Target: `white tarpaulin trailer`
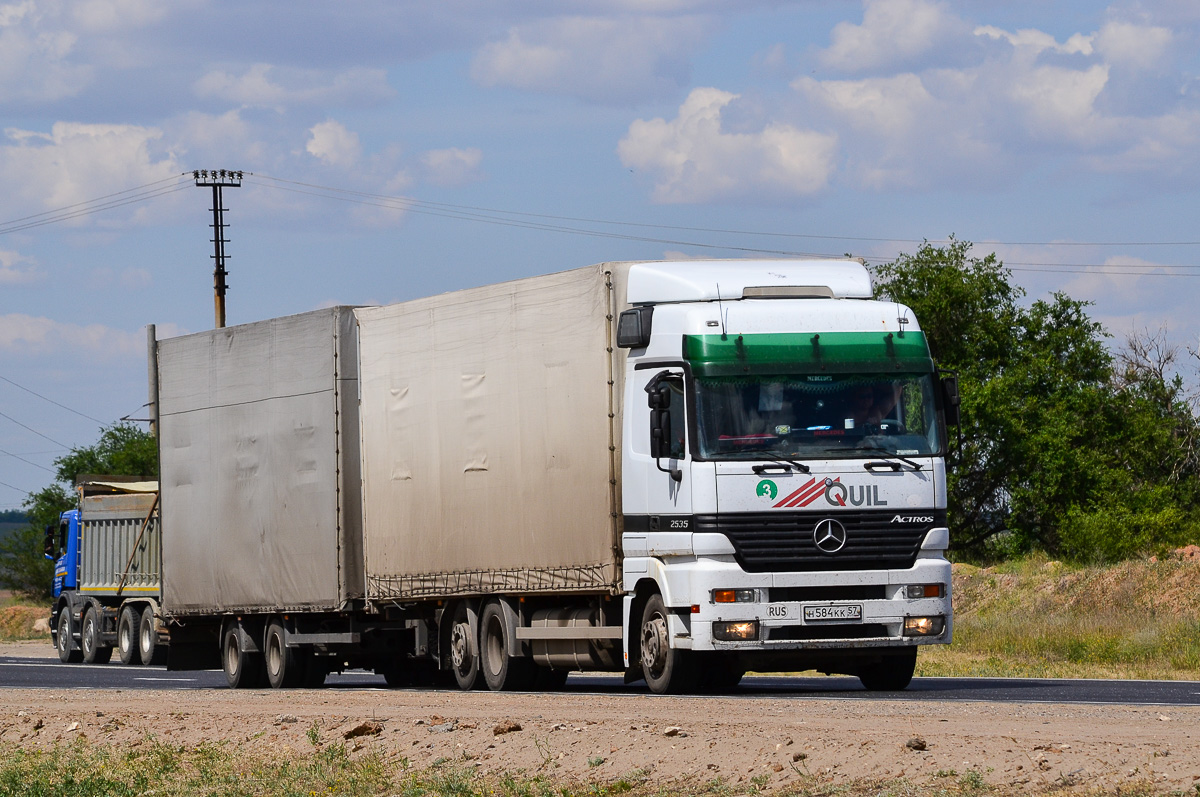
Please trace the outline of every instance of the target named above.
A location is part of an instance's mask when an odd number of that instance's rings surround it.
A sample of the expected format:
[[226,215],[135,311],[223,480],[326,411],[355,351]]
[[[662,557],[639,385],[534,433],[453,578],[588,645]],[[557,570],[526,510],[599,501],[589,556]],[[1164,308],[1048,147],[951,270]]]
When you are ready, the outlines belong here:
[[371,600],[473,594],[619,590],[620,402],[625,352],[613,344],[616,316],[623,304],[625,264],[605,264],[381,307],[355,310],[359,325],[364,501],[364,544],[367,595]]
[[245,610],[334,610],[363,595],[355,330],[352,308],[338,307],[158,341],[158,403],[163,529],[163,605],[168,614],[184,615]]

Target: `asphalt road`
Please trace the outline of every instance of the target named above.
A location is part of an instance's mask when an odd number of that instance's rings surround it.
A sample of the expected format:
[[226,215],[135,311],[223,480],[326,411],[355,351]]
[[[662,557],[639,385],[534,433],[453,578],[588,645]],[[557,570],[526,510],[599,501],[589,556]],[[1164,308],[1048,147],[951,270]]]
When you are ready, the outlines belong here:
[[[855,677],[807,677],[747,676],[733,696],[801,699],[888,700],[929,700],[945,702],[983,701],[1009,703],[1067,703],[1153,705],[1157,706],[1200,705],[1200,682],[981,678],[916,678],[904,692],[867,693]],[[163,667],[143,666],[63,664],[53,659],[0,657],[0,688],[107,689],[227,689],[222,671],[170,672]],[[644,684],[624,685],[619,676],[574,674],[568,680],[565,692],[622,695],[645,695]],[[326,689],[386,689],[383,678],[362,670],[328,676]]]

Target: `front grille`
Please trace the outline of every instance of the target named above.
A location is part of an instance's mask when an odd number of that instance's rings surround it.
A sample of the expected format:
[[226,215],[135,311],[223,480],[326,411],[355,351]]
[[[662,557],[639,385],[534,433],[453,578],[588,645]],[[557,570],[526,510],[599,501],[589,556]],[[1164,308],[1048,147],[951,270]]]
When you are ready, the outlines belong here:
[[887,625],[879,624],[833,624],[826,625],[788,626],[768,629],[769,640],[806,641],[856,639],[888,637]]
[[[890,511],[870,511],[725,513],[695,516],[695,531],[725,534],[734,547],[736,561],[748,572],[786,572],[885,569],[904,569],[912,567],[927,531],[946,524],[946,511],[922,512],[922,517],[932,517],[932,522],[910,524],[891,521],[905,515]],[[847,540],[841,551],[831,554],[822,551],[815,545],[814,530],[819,521],[834,518],[844,526]]]
[[768,589],[768,601],[773,602],[828,601],[879,600],[886,599],[886,586],[881,584],[874,585],[817,586],[809,587],[774,587]]

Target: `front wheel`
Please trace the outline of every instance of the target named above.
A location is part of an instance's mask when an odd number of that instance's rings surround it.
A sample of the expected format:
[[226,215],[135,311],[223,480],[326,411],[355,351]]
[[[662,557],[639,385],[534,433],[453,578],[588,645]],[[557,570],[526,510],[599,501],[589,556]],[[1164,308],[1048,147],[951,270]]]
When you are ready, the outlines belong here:
[[72,645],[72,633],[71,610],[69,606],[65,605],[59,611],[56,625],[57,627],[55,643],[59,658],[62,663],[78,663],[82,661],[82,652],[76,647]]
[[117,645],[120,661],[126,665],[137,665],[142,664],[138,640],[138,628],[141,614],[131,605],[123,607],[118,618],[117,639]]
[[910,683],[914,675],[917,653],[917,649],[914,647],[895,653],[884,654],[879,662],[862,668],[857,674],[865,689],[872,691],[903,691]]
[[85,610],[82,624],[81,637],[82,658],[85,664],[101,664],[106,663],[111,659],[112,647],[102,643],[101,619],[99,610],[95,606],[91,606]]
[[661,596],[656,593],[649,598],[644,609],[639,634],[641,664],[644,678],[651,691],[657,694],[677,694],[693,690],[697,686],[698,672],[690,652],[670,647],[669,616]]

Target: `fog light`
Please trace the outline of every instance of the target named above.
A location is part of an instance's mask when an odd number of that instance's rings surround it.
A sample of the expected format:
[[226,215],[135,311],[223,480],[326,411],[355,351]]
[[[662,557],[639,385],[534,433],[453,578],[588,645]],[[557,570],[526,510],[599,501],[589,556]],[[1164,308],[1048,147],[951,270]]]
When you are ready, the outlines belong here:
[[936,598],[942,598],[944,593],[942,584],[926,584],[924,585],[908,585],[906,588],[906,594],[909,599]]
[[945,630],[945,618],[941,616],[933,617],[911,617],[904,620],[904,636],[938,636]]
[[755,589],[716,589],[712,594],[714,603],[756,602],[757,597]]
[[739,641],[754,640],[758,638],[758,621],[739,621],[737,622],[713,622],[712,627],[712,634],[714,639],[724,641]]

